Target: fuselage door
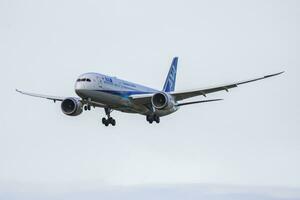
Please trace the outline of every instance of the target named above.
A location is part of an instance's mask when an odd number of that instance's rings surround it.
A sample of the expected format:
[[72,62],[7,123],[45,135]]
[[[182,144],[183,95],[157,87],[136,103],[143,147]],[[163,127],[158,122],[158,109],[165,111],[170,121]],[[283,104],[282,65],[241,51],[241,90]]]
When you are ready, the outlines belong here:
[[103,82],[102,77],[97,76],[97,85],[99,88],[103,88]]

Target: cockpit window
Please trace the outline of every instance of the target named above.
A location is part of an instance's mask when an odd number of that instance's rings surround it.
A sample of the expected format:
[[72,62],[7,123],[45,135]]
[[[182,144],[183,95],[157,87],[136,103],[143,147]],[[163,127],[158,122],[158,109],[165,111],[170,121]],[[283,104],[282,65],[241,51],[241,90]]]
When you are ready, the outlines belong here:
[[77,82],[81,82],[84,81],[91,82],[91,79],[87,78],[83,78],[81,79],[77,79]]

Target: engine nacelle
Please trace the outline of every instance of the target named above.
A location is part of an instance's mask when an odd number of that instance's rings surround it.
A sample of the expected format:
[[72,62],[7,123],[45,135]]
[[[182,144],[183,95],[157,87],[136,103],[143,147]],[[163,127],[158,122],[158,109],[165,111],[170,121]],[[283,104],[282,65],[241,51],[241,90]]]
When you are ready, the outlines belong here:
[[153,107],[159,110],[160,110],[172,107],[174,106],[174,102],[173,98],[169,95],[165,93],[161,92],[159,93],[157,93],[152,96],[151,100]]
[[77,116],[81,114],[83,110],[82,108],[82,104],[80,100],[75,98],[70,97],[63,100],[61,104],[61,108],[63,113],[69,116]]

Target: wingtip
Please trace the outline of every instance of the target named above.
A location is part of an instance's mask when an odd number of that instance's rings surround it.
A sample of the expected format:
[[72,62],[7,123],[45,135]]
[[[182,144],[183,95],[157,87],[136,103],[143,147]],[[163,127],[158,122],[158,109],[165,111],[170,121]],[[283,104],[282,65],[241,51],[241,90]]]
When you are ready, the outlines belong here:
[[211,99],[209,100],[205,100],[208,102],[217,101],[221,101],[225,99]]
[[18,89],[15,89],[15,91],[22,94],[22,91]]
[[285,71],[281,71],[281,72],[273,74],[267,75],[264,77],[267,78],[275,76],[280,75],[284,73],[285,73]]
[[215,99],[215,101],[221,101],[225,99],[223,99]]

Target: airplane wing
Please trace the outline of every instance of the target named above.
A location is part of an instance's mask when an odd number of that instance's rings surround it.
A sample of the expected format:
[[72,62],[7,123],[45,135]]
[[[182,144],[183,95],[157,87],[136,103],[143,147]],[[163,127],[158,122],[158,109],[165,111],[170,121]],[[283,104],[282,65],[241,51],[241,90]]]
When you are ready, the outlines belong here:
[[[282,74],[285,72],[280,72],[278,73],[272,74],[257,78],[239,82],[234,83],[230,84],[227,84],[215,87],[211,87],[209,88],[192,90],[182,91],[172,92],[168,94],[172,95],[175,99],[176,101],[180,101],[186,99],[197,96],[202,95],[206,97],[206,94],[212,93],[224,90],[228,92],[228,90],[239,86],[240,85],[260,80],[268,78]],[[129,97],[130,99],[134,104],[143,105],[149,104],[151,102],[151,98],[154,94],[145,94],[141,95],[132,95]],[[177,105],[180,105],[178,106],[193,104],[188,102],[188,104],[182,103]],[[210,100],[206,101],[210,103]],[[205,103],[203,102],[198,102],[201,103]]]
[[32,93],[21,91],[17,89],[16,90],[16,91],[22,94],[34,97],[42,98],[55,101],[62,101],[66,98],[64,97],[53,96],[40,94]]
[[273,74],[272,74],[257,78],[248,80],[247,81],[243,81],[230,84],[220,85],[222,86],[213,87],[202,89],[191,90],[178,92],[171,92],[170,94],[174,97],[176,101],[180,101],[185,99],[197,96],[202,95],[206,97],[206,94],[212,93],[225,90],[226,91],[228,92],[229,89],[237,87],[240,85],[256,81],[268,78],[282,74],[285,72],[281,72]]
[[[50,100],[53,100],[54,102],[58,101],[62,101],[68,97],[66,97],[52,96],[48,95],[32,93],[21,91],[17,89],[16,90],[16,91],[22,94],[34,97],[42,98]],[[99,107],[103,108],[107,107],[107,105],[103,104],[90,100],[81,100],[81,99],[77,97],[72,97],[75,98],[80,99],[82,102],[90,105],[95,107]]]

